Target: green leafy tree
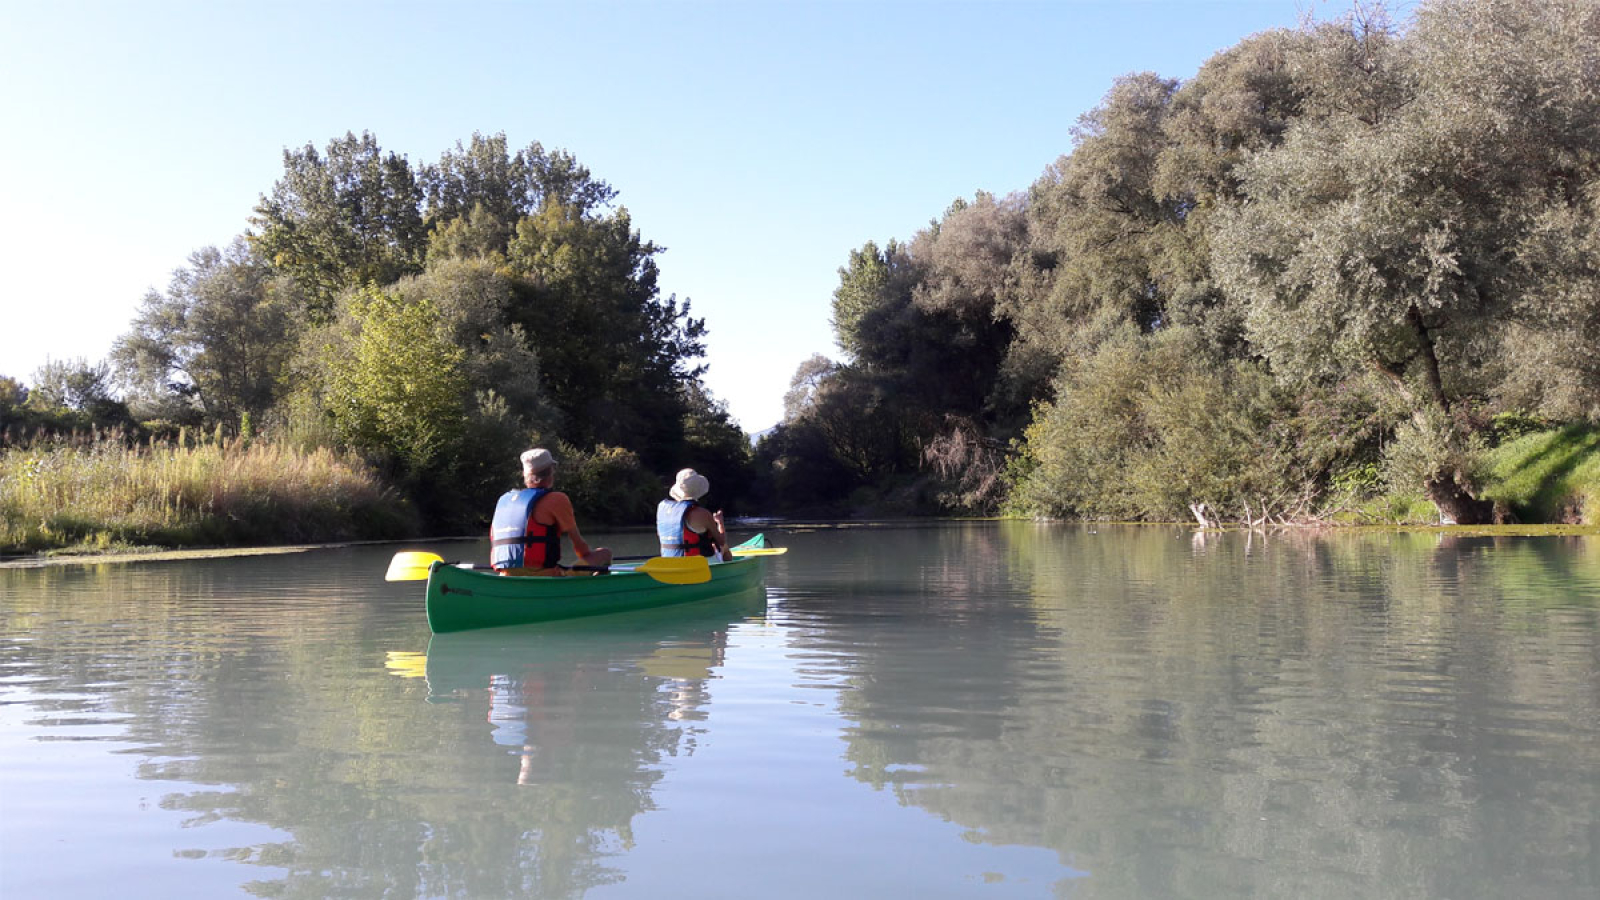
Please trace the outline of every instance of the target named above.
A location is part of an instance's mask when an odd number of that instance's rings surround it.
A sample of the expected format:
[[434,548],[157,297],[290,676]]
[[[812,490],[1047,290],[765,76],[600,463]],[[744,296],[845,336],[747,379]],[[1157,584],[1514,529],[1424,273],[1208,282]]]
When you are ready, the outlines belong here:
[[446,470],[458,460],[463,437],[469,384],[462,370],[465,353],[444,335],[437,307],[427,299],[409,301],[375,288],[367,288],[354,295],[346,307],[342,346],[329,346],[326,360],[325,407],[342,441],[368,454],[398,463],[403,471],[414,475]]
[[1176,223],[1177,210],[1151,187],[1165,142],[1164,120],[1178,86],[1176,81],[1145,73],[1119,78],[1101,105],[1082,116],[1073,131],[1076,147],[1033,186],[1030,210],[1038,236],[1035,251],[1050,271],[1042,318],[1030,320],[1041,327],[1035,337],[1051,342],[1052,351],[1062,356],[1072,347],[1071,323],[1086,321],[1103,309],[1113,312],[1117,321],[1128,321],[1147,332],[1169,320],[1172,298],[1159,277],[1155,261],[1160,255],[1160,243]]
[[492,391],[504,401],[510,414],[524,422],[521,429],[528,433],[553,433],[558,428],[560,413],[549,398],[542,379],[540,359],[522,324],[509,320],[518,298],[518,280],[485,260],[446,260],[433,262],[423,274],[398,280],[388,291],[404,303],[428,303],[437,311],[440,327],[452,344],[461,350],[460,370],[474,391]]
[[258,251],[276,268],[294,277],[305,293],[313,316],[330,317],[335,295],[346,287],[391,283],[399,277],[421,271],[427,248],[427,234],[421,211],[423,192],[406,158],[382,151],[375,137],[365,132],[330,141],[324,154],[311,145],[284,152],[284,177],[261,199],[250,222],[257,230],[251,237]]
[[936,418],[952,415],[1014,428],[1042,385],[1028,383],[1006,367],[1015,334],[1014,324],[1001,313],[1018,289],[1017,259],[1028,247],[1028,226],[1022,196],[999,199],[980,191],[971,202],[956,201],[938,224],[917,234],[910,247],[918,277],[910,293],[917,320],[911,331],[913,345],[906,358],[906,376],[920,387],[916,402]]
[[704,353],[705,323],[689,316],[689,304],[659,297],[655,256],[661,248],[642,239],[624,208],[600,218],[586,217],[578,207],[548,203],[537,215],[521,220],[508,254],[509,267],[521,279],[508,321],[522,326],[539,356],[544,385],[563,416],[564,436],[578,447],[600,444],[638,447],[648,468],[663,467],[682,454],[685,401],[680,386],[699,378],[705,368],[696,362]]
[[222,251],[209,246],[191,255],[189,268],[177,270],[165,294],[154,291],[147,294],[134,318],[131,329],[114,343],[110,359],[120,380],[147,415],[184,421],[185,406],[197,405],[207,423],[223,423],[237,427],[245,415],[260,419],[273,405],[297,335],[293,298],[285,295],[286,286],[241,238]]
[[1258,364],[1226,362],[1209,355],[1197,331],[1177,325],[1146,336],[1128,327],[1101,345],[1097,352],[1062,371],[1055,400],[1043,407],[1027,434],[1026,454],[1014,470],[1018,482],[1010,503],[1021,513],[1088,518],[1223,521],[1255,521],[1267,516],[1310,512],[1307,475],[1295,451],[1293,400],[1277,391],[1271,378]]
[[832,303],[832,325],[838,346],[854,360],[869,366],[895,363],[897,359],[899,321],[909,307],[915,278],[910,257],[903,246],[892,240],[881,251],[872,240],[850,253],[848,265],[839,269],[840,285],[835,290]]
[[7,376],[0,376],[0,444],[10,439],[12,429],[26,427],[29,417],[27,409],[28,389],[24,383],[17,379]]
[[438,225],[469,217],[476,211],[483,221],[499,229],[500,249],[504,249],[515,232],[516,224],[550,203],[575,209],[583,216],[592,216],[615,199],[616,190],[596,178],[567,151],[546,151],[538,141],[511,155],[504,133],[487,136],[475,133],[465,146],[458,142],[454,150],[443,154],[438,164],[424,167],[419,178],[425,194],[429,221]]
[[916,235],[908,246],[891,240],[883,251],[873,241],[850,253],[848,265],[839,269],[840,283],[833,297],[833,323],[837,342],[862,374],[895,380],[907,403],[937,416],[949,413],[991,418],[1011,410],[997,410],[996,397],[1005,391],[1003,366],[1014,336],[1012,323],[999,312],[1005,299],[1015,290],[1015,260],[1027,245],[1027,224],[1020,196],[999,200],[980,191],[972,201],[956,200],[941,219]]

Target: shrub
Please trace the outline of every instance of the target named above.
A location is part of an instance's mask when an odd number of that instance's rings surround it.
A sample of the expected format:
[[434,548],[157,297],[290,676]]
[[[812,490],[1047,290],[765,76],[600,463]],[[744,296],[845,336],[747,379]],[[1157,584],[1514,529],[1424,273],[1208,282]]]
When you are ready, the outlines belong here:
[[556,454],[559,466],[558,487],[572,498],[581,528],[589,524],[646,526],[654,522],[656,504],[666,496],[671,477],[659,477],[644,470],[638,456],[631,450],[601,445],[590,451],[582,451],[562,444]]

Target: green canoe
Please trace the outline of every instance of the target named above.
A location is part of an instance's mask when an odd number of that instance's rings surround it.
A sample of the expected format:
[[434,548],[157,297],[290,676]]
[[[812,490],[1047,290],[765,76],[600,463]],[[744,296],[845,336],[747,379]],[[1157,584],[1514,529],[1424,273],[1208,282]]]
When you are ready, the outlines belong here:
[[431,631],[441,633],[635,611],[723,596],[751,588],[760,582],[764,563],[758,558],[742,558],[710,565],[711,580],[694,584],[663,583],[649,574],[615,566],[610,573],[584,577],[511,577],[434,562],[428,571],[426,611]]

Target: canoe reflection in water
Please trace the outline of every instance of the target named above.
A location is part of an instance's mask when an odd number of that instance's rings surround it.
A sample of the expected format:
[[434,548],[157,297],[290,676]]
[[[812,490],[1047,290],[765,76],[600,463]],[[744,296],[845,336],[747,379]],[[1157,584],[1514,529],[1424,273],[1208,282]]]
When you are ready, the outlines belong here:
[[692,754],[695,731],[688,725],[705,719],[710,677],[725,662],[730,628],[765,612],[766,590],[760,587],[732,596],[657,610],[542,625],[434,635],[430,640],[424,668],[430,703],[470,702],[487,693],[490,740],[520,758],[516,779],[522,786],[593,778],[601,767],[630,782],[664,755]]

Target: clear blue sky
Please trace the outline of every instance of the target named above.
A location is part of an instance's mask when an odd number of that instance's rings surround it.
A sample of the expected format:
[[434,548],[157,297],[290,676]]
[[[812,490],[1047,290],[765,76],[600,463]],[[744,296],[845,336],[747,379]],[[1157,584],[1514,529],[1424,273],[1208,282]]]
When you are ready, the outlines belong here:
[[839,358],[829,324],[831,295],[848,252],[869,240],[908,239],[961,195],[1022,191],[1071,146],[1071,127],[1122,74],[1147,70],[1186,80],[1212,55],[1263,29],[1294,26],[1304,11],[1331,18],[1348,7],[1319,0],[971,2],[884,0],[697,2],[324,2],[0,0],[0,278],[4,286],[0,373],[27,380],[46,358],[102,360],[149,288],[163,288],[196,248],[225,244],[246,229],[253,206],[281,174],[282,150],[365,130],[418,165],[478,132],[569,151],[617,190],[644,237],[668,248],[659,258],[663,293],[689,299],[710,328],[708,384],[748,431],[773,425],[795,366],[814,352]]

